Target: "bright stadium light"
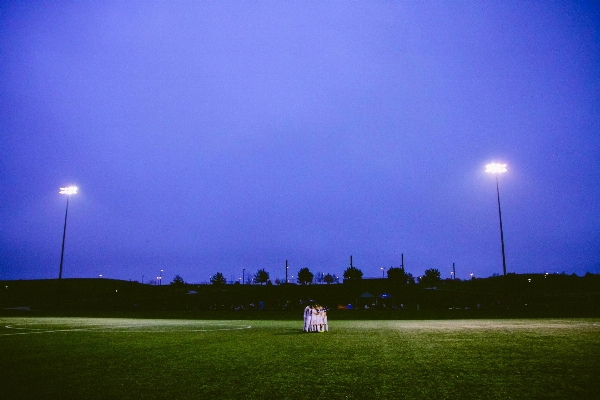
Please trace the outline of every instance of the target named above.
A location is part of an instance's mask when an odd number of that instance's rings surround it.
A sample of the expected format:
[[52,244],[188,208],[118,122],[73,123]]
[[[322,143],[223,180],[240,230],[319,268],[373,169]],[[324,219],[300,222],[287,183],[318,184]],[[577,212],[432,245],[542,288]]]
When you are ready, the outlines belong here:
[[506,278],[506,269],[505,252],[503,235],[502,218],[501,213],[500,200],[498,180],[498,175],[501,173],[507,172],[506,164],[492,163],[486,165],[486,172],[490,173],[494,173],[496,178],[497,190],[498,208],[499,214],[500,228],[501,244],[503,264],[503,273]]
[[60,188],[59,194],[66,194],[68,195],[77,194],[78,188],[75,186],[70,186],[68,187]]
[[66,194],[67,196],[66,210],[65,215],[63,235],[61,254],[60,266],[59,271],[59,279],[62,279],[62,274],[64,254],[64,249],[66,233],[67,219],[69,199],[71,194],[77,194],[78,188],[75,186],[70,186],[68,187],[60,188],[59,194]]
[[500,173],[507,172],[506,164],[492,163],[486,165],[486,172],[491,173]]

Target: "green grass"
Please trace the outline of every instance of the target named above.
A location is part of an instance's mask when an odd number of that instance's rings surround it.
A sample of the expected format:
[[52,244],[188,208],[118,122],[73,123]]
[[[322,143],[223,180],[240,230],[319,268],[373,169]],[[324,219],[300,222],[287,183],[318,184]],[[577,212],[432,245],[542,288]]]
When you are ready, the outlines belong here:
[[1,317],[0,322],[0,398],[121,398],[288,398],[292,399],[383,398],[485,398],[512,399],[535,398],[600,398],[600,319],[573,319],[410,321],[332,321],[329,333],[304,334],[301,321],[247,320],[168,320],[92,318],[15,318]]

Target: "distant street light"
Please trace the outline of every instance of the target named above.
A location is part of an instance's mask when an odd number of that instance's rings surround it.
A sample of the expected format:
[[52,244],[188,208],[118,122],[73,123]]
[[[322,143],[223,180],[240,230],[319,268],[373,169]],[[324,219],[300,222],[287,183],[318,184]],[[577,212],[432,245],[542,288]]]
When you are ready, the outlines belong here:
[[60,266],[59,273],[59,279],[62,279],[63,260],[64,256],[64,249],[66,233],[67,219],[69,199],[71,194],[77,194],[78,188],[75,186],[69,186],[71,187],[60,188],[59,194],[66,194],[67,196],[66,210],[65,215],[63,235],[61,254]]
[[503,271],[505,277],[506,275],[506,270],[505,251],[503,235],[502,219],[501,215],[501,211],[499,190],[498,179],[498,175],[507,171],[506,164],[493,163],[486,165],[486,172],[495,174],[497,187],[497,194],[499,215],[500,227],[501,242],[503,265]]
[[385,269],[383,267],[379,268],[382,270],[382,278],[385,278],[385,271],[384,273]]

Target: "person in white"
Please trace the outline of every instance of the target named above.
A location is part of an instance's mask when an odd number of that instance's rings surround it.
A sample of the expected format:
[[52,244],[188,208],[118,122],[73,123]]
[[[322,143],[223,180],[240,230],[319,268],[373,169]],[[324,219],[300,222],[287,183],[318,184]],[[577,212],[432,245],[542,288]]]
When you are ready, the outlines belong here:
[[316,305],[312,307],[311,324],[311,332],[317,332],[318,330],[318,317],[319,315],[317,305]]
[[311,313],[311,308],[308,304],[305,308],[304,313],[304,329],[303,327],[304,332],[309,332],[310,326],[311,325],[310,320],[312,312]]
[[304,325],[303,332],[328,332],[328,323],[326,309],[318,304],[311,305],[307,305],[304,310]]
[[323,332],[323,311],[324,311],[323,307],[319,305],[317,309],[318,313],[317,322],[317,331],[319,332]]

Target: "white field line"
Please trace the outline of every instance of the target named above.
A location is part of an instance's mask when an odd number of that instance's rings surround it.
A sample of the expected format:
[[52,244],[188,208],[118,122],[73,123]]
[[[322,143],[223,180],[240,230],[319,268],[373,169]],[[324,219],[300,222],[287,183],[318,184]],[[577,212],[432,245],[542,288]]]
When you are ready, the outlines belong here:
[[64,332],[83,331],[88,330],[87,328],[75,329],[48,330],[44,330],[32,328],[17,328],[10,326],[5,326],[6,329],[17,329],[28,330],[28,332],[20,332],[14,333],[0,334],[0,336],[26,335],[32,334],[51,333],[60,332]]
[[[228,328],[204,329],[169,329],[143,330],[129,329],[131,328],[135,328],[139,325],[120,326],[112,328],[103,326],[97,327],[62,329],[48,330],[36,328],[16,327],[7,324],[4,328],[12,330],[26,330],[29,332],[0,333],[0,336],[6,336],[23,335],[47,333],[86,331],[104,332],[119,333],[154,333],[177,332],[201,332],[224,331],[251,329],[251,326],[236,326]],[[212,324],[215,326],[229,326],[229,324]]]

